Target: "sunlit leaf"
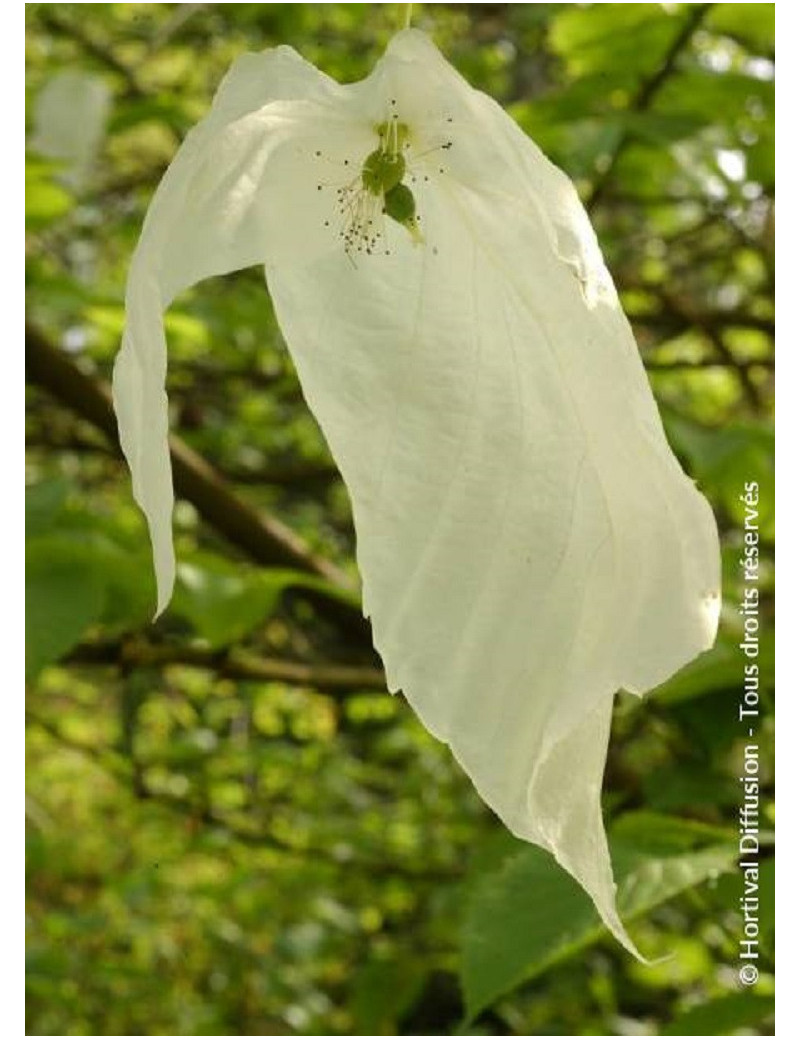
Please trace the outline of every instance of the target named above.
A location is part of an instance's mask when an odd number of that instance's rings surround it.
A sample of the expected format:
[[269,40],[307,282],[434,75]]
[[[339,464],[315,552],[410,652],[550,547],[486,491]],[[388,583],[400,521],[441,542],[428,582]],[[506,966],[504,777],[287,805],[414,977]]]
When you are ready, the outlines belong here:
[[81,547],[70,540],[63,540],[55,536],[32,539],[26,546],[26,672],[32,679],[46,666],[53,663],[79,642],[89,627],[101,618],[104,602],[104,584],[95,559],[87,546]]
[[[501,870],[482,879],[469,904],[461,945],[461,977],[469,1016],[473,1018],[508,990],[546,970],[551,965],[602,937],[603,930],[590,902],[582,891],[538,849],[524,850],[508,860]],[[617,901],[623,920],[628,921],[687,889],[732,868],[736,853],[732,843],[718,844],[687,852],[682,836],[666,840],[673,853],[664,853],[662,841],[657,852],[650,856],[642,833],[612,840],[611,848],[619,885]]]

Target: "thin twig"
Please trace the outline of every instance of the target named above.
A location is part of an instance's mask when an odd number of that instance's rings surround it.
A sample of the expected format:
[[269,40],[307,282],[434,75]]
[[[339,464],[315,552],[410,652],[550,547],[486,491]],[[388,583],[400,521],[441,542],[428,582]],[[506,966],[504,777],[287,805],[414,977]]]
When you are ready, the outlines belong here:
[[770,370],[774,369],[774,359],[749,359],[745,361],[726,360],[721,358],[703,358],[696,360],[669,360],[659,361],[652,359],[644,361],[646,369],[653,372],[672,371],[687,371],[726,368],[741,369],[764,368]]
[[[336,589],[351,591],[352,587],[347,577],[331,562],[315,554],[298,535],[276,518],[257,510],[238,496],[218,472],[179,438],[172,435],[169,444],[176,493],[193,504],[206,522],[255,561],[267,566],[290,567],[322,578]],[[38,329],[26,325],[26,372],[28,380],[47,391],[105,434],[118,449],[117,427],[108,385],[85,374],[71,358],[48,341]],[[345,629],[358,648],[371,649],[370,630],[359,609],[345,599],[308,589],[302,594],[336,624]]]
[[732,369],[736,374],[746,400],[755,411],[760,411],[761,402],[757,385],[752,381],[750,360],[745,361],[737,358],[725,341],[719,326],[705,321],[702,313],[691,310],[682,302],[663,289],[653,289],[660,297],[665,307],[687,326],[698,330],[713,347],[719,363],[725,367]]
[[129,97],[142,98],[146,96],[146,92],[141,85],[134,70],[118,58],[113,51],[104,46],[90,35],[77,19],[66,18],[49,9],[59,7],[59,4],[40,4],[37,11],[38,18],[45,29],[52,33],[59,34],[71,39],[99,63],[124,80]]
[[124,666],[128,669],[181,665],[213,671],[220,676],[242,681],[278,682],[332,691],[369,690],[386,690],[385,674],[379,669],[367,667],[309,663],[264,656],[239,648],[233,648],[222,652],[185,645],[158,644],[138,638],[127,642],[109,641],[83,644],[74,649],[64,661],[69,664]]
[[[630,113],[641,113],[647,110],[658,93],[674,71],[678,59],[703,21],[715,5],[710,3],[691,5],[685,21],[658,69],[641,83],[640,87],[629,107]],[[605,168],[595,183],[586,201],[586,208],[591,213],[604,194],[614,175],[620,159],[634,138],[633,134],[628,130],[623,130]]]

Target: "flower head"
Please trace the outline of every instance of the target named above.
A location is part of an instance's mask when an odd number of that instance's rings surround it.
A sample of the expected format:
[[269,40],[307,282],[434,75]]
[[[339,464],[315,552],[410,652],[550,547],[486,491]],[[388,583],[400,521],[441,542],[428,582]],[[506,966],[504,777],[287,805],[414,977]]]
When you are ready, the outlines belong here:
[[[400,122],[397,113],[393,112],[391,117],[374,128],[378,139],[377,147],[367,155],[356,178],[336,191],[339,211],[346,219],[340,233],[348,252],[362,251],[370,255],[385,239],[382,216],[385,215],[407,229],[415,243],[422,243],[414,192],[404,180],[409,174],[412,183],[416,181],[409,153],[412,141],[408,124]],[[442,150],[452,146],[449,142],[440,146]],[[396,107],[396,100],[392,99],[392,107]],[[320,183],[317,190],[324,190]]]
[[491,99],[469,87],[423,34],[409,29],[397,35],[367,80],[341,87],[285,47],[239,58],[223,82],[208,116],[188,135],[153,199],[129,277],[126,333],[115,370],[114,391],[123,445],[153,540],[161,611],[170,597],[174,571],[162,312],[180,291],[211,275],[263,262],[276,312],[308,400],[342,472],[354,510],[365,609],[392,690],[402,689],[429,731],[449,744],[482,796],[516,835],[548,848],[588,891],[609,928],[632,949],[618,916],[599,800],[614,694],[621,687],[638,694],[654,686],[714,641],[719,603],[719,549],[712,513],[668,447],[632,335],[575,189]]

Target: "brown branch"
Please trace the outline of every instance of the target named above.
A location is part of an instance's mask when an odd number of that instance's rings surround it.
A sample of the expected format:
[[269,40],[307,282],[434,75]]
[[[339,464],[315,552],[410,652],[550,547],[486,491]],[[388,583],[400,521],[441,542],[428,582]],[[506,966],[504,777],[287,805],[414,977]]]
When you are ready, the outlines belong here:
[[260,469],[240,467],[234,468],[226,465],[226,476],[234,483],[244,485],[290,487],[317,484],[328,484],[341,478],[336,466],[323,462],[318,463],[308,462],[290,462],[283,464],[279,462],[269,464]]
[[725,341],[719,329],[712,326],[703,324],[702,319],[695,323],[699,329],[713,346],[719,357],[725,365],[733,369],[736,373],[745,398],[755,412],[759,412],[761,408],[761,400],[757,385],[753,381],[751,375],[751,366],[737,359]]
[[[288,567],[320,577],[338,589],[351,591],[352,587],[346,576],[333,564],[312,552],[298,535],[277,519],[257,510],[237,496],[220,474],[178,437],[171,435],[169,443],[176,494],[191,502],[208,524],[261,565]],[[69,356],[51,344],[38,329],[26,325],[26,373],[28,380],[44,389],[106,435],[118,450],[117,426],[108,385],[85,374]],[[345,629],[363,650],[371,646],[370,628],[358,608],[336,597],[304,589],[303,595],[334,622]]]
[[[658,69],[642,82],[628,109],[629,113],[642,113],[647,110],[658,93],[674,71],[679,57],[714,5],[710,3],[691,5],[686,20],[671,45]],[[595,183],[585,203],[587,210],[591,213],[607,190],[622,156],[635,137],[631,130],[623,130],[605,168]]]
[[[262,468],[238,467],[225,466],[226,477],[230,483],[240,485],[288,487],[322,484],[328,484],[341,478],[339,472],[332,464],[296,461],[271,464]],[[117,455],[106,441],[83,436],[73,431],[58,433],[44,427],[26,438],[26,445],[31,448],[40,448],[51,451],[103,456],[115,459]]]
[[117,456],[107,444],[71,432],[63,435],[58,434],[49,429],[43,428],[37,432],[26,437],[26,446],[30,448],[41,448],[47,451],[60,452],[68,452],[77,454],[102,456],[111,459]]
[[212,671],[223,677],[241,681],[280,682],[330,691],[363,690],[386,690],[386,680],[383,672],[378,667],[314,664],[264,656],[239,648],[234,648],[220,652],[186,645],[157,644],[138,638],[127,642],[107,641],[82,644],[73,650],[63,661],[68,664],[121,666],[127,669],[180,665]]
[[667,360],[661,361],[644,359],[646,370],[655,372],[672,371],[686,371],[725,368],[744,369],[759,368],[774,369],[774,359],[750,359],[746,361],[727,360],[722,358],[703,358],[698,360]]
[[[753,330],[774,338],[775,327],[774,320],[756,316],[737,311],[703,311],[697,313],[696,317],[704,326],[719,329],[728,328]],[[682,332],[690,327],[683,316],[667,310],[650,313],[637,313],[627,310],[627,314],[632,324],[643,327],[672,330]],[[652,292],[652,287],[644,287]]]
[[761,407],[761,401],[758,389],[751,377],[751,369],[759,364],[748,361],[738,359],[724,340],[720,326],[707,319],[703,312],[691,310],[685,304],[663,289],[654,289],[667,311],[675,315],[685,326],[697,329],[713,347],[719,364],[735,371],[745,398],[757,413]]
[[166,47],[180,31],[189,20],[209,6],[205,3],[181,3],[171,17],[153,36],[149,45],[149,52],[154,54]]
[[[43,28],[52,34],[59,34],[71,39],[90,56],[103,66],[120,77],[124,81],[129,97],[140,98],[147,96],[147,92],[143,89],[134,70],[118,58],[113,51],[95,40],[78,21],[55,13],[49,8],[59,8],[60,4],[41,4],[36,13]],[[82,12],[77,18],[84,19]]]

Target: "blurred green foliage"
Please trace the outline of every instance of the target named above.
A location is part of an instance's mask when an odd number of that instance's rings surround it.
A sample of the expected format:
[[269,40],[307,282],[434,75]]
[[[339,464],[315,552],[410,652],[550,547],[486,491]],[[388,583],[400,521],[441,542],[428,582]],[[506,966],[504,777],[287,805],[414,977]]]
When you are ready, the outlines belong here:
[[[446,750],[425,733],[402,701],[382,691],[379,667],[358,630],[341,622],[354,604],[317,572],[265,566],[184,500],[175,513],[180,582],[172,609],[152,627],[153,586],[146,538],[121,462],[90,408],[32,363],[28,396],[28,1033],[43,1035],[294,1034],[705,1035],[771,1033],[772,540],[774,536],[772,424],[774,4],[501,4],[417,6],[415,17],[473,84],[495,96],[579,185],[635,329],[674,449],[715,507],[723,541],[726,598],[718,646],[641,704],[620,697],[606,779],[606,804],[623,906],[635,940],[658,964],[637,964],[604,933],[584,896],[546,855],[509,837],[481,804]],[[107,379],[122,327],[126,268],[153,188],[184,134],[205,111],[224,70],[240,52],[286,42],[337,79],[362,78],[402,19],[401,5],[28,4],[27,286],[29,357],[47,343],[92,381]],[[258,271],[206,284],[178,301],[168,318],[174,431],[222,473],[232,496],[296,531],[311,551],[356,579],[349,501],[302,397]],[[740,623],[743,482],[760,482],[762,631],[759,737],[762,791],[761,978],[750,992],[737,984],[742,878],[734,866],[743,746]]]

